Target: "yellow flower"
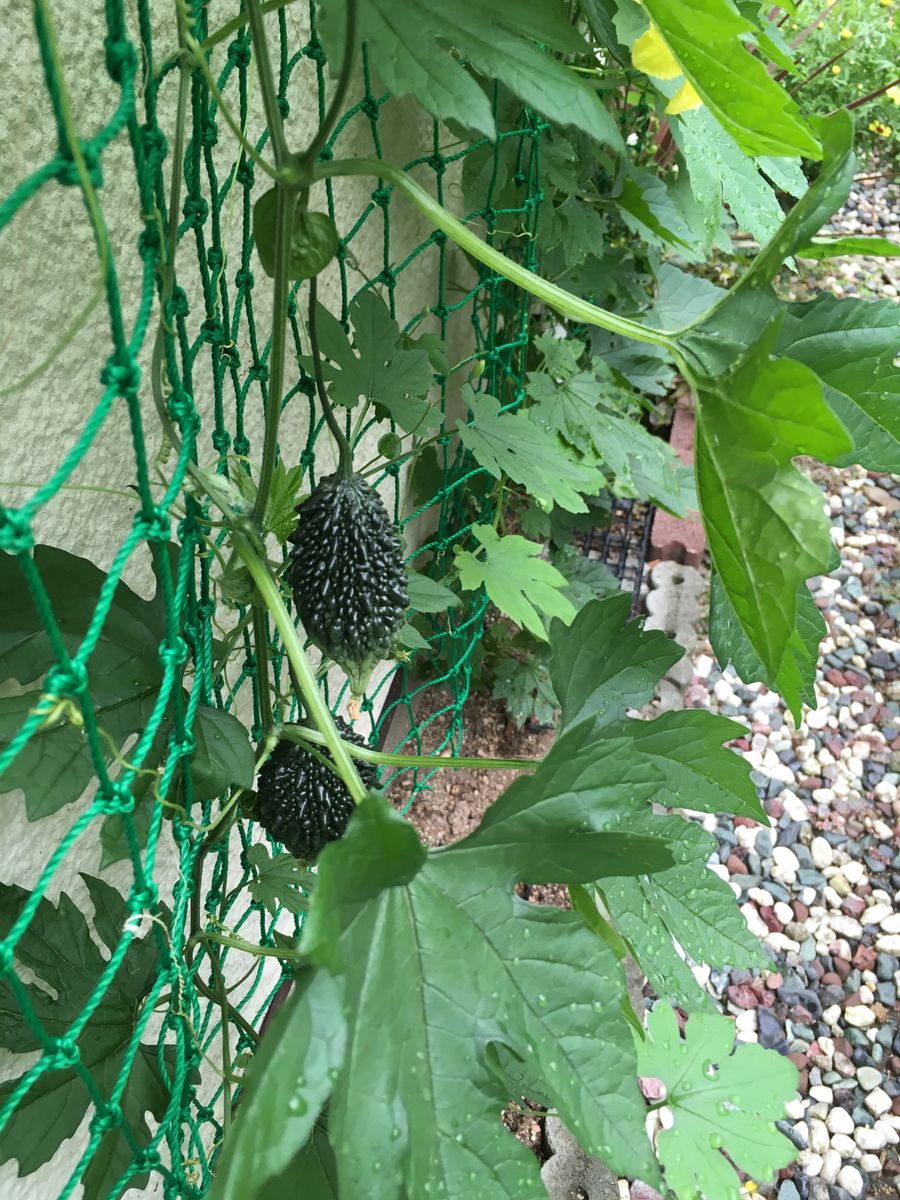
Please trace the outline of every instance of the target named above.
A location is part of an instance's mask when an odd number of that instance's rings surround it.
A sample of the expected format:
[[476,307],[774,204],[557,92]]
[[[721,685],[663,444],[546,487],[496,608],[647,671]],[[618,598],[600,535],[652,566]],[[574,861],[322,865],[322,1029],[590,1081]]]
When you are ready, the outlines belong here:
[[895,105],[900,105],[900,86],[894,84],[892,87],[888,88],[885,94]]
[[884,7],[893,7],[893,0],[880,0],[880,4]]
[[836,76],[841,73],[841,68],[838,64],[834,64],[831,69],[832,74]]
[[850,40],[853,36],[852,32],[849,28],[845,27],[840,30],[839,36],[841,40]]
[[891,127],[878,120],[874,120],[868,124],[868,130],[881,137],[886,138],[890,137],[892,133]]
[[[675,56],[656,26],[651,23],[651,27],[635,41],[632,50],[633,65],[640,71],[657,79],[668,80],[676,79],[684,73]],[[685,80],[669,101],[665,110],[667,114],[676,115],[702,106],[703,102],[690,81]]]
[[703,102],[690,81],[686,80],[670,99],[666,107],[665,112],[670,115],[675,115],[701,107]]

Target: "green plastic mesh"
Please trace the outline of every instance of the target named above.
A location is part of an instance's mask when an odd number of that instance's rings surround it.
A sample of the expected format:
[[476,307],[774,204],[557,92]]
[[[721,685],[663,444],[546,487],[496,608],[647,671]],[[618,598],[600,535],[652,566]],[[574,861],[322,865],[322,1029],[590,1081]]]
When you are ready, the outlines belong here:
[[[225,533],[209,524],[216,511],[186,487],[189,458],[228,474],[259,451],[247,433],[263,407],[269,350],[267,320],[254,318],[254,299],[271,288],[252,251],[250,196],[265,183],[234,141],[234,168],[224,175],[216,169],[214,146],[233,137],[203,76],[194,70],[189,84],[174,289],[160,325],[158,304],[165,263],[168,183],[175,131],[161,126],[159,113],[173,111],[181,70],[155,48],[150,0],[105,0],[105,27],[96,6],[86,6],[82,19],[95,22],[118,99],[101,128],[87,140],[73,129],[47,5],[35,4],[35,32],[58,135],[57,153],[20,181],[0,207],[0,232],[42,189],[80,188],[95,226],[110,342],[96,347],[99,395],[83,400],[83,430],[46,482],[18,507],[0,504],[2,570],[22,572],[51,646],[54,665],[42,683],[44,698],[0,751],[0,773],[16,760],[60,701],[79,716],[94,778],[0,948],[0,981],[42,1053],[17,1085],[0,1091],[0,1131],[15,1111],[34,1102],[55,1072],[68,1071],[90,1117],[88,1144],[66,1160],[72,1171],[58,1195],[118,1196],[127,1186],[173,1197],[201,1197],[208,1191],[230,1085],[220,1074],[239,1065],[285,977],[276,957],[252,958],[225,947],[214,963],[207,947],[186,948],[196,930],[222,927],[254,943],[274,948],[276,916],[247,898],[247,849],[260,834],[240,820],[211,846],[203,833],[225,798],[192,806],[188,820],[156,801],[140,770],[160,764],[159,731],[167,731],[158,797],[167,798],[179,768],[189,768],[198,703],[252,714],[254,738],[262,733],[250,629],[241,629],[228,673],[221,669],[218,638],[236,626],[234,612],[217,613],[212,578]],[[430,279],[429,328],[459,339],[484,366],[478,383],[511,406],[523,397],[527,314],[523,296],[486,271],[475,274],[436,231],[397,257],[394,232],[411,211],[374,179],[369,200],[348,221],[329,182],[324,191],[342,237],[338,261],[343,320],[356,293],[375,287],[394,310],[402,308],[407,281]],[[43,1028],[20,976],[16,947],[76,841],[93,837],[108,817],[119,817],[132,876],[127,923],[80,1016],[61,1034]],[[83,463],[106,420],[125,406],[130,421],[139,514],[116,551],[76,651],[64,636],[34,556],[33,523],[65,486],[96,483]],[[485,599],[431,621],[431,647],[378,682],[362,705],[373,744],[382,744],[398,717],[405,751],[459,751],[473,653],[482,634]],[[166,618],[159,648],[163,679],[143,731],[124,758],[110,755],[92,685],[91,660],[120,580],[149,547]],[[541,195],[537,168],[541,123],[527,113],[496,144],[465,145],[436,124],[410,167],[442,200],[461,159],[474,151],[495,161],[471,219],[533,269],[535,228]],[[490,517],[490,488],[450,435],[437,446],[433,483],[404,505],[403,481],[395,469],[378,482],[393,489],[395,516],[401,527],[427,528],[424,545],[406,544],[437,578],[473,524]],[[116,1071],[89,1069],[90,1022],[138,931],[155,940],[159,967]],[[103,246],[103,157],[108,148],[127,139],[134,164],[134,240],[143,266],[137,316],[128,325],[114,253]],[[326,63],[313,8],[300,3],[268,20],[283,112],[326,96]],[[248,30],[243,27],[208,56],[219,93],[261,151],[267,139],[251,118],[255,81]],[[284,421],[309,422],[309,436],[298,460],[311,484],[316,479],[321,421],[309,376],[291,373],[292,353],[303,354],[303,284],[292,297]],[[356,99],[328,142],[323,157],[357,152],[360,114],[372,133],[367,155],[381,156],[385,118],[399,101],[377,92],[364,54],[349,96]],[[184,444],[159,454],[160,430],[147,419],[148,382],[137,361],[158,340],[170,392],[163,398]],[[155,1058],[168,1098],[149,1134],[126,1104],[140,1045]],[[354,266],[355,247],[373,226],[384,249],[379,273],[365,279]],[[519,208],[494,208],[501,151],[514,165]],[[91,1183],[91,1165],[114,1144],[119,1175],[111,1190]],[[227,218],[242,224],[240,261],[226,256],[222,228]],[[180,870],[174,891],[160,896],[158,863],[175,855]],[[226,1030],[216,995],[219,970],[233,987]],[[189,8],[196,39],[207,36],[207,5],[194,0]],[[411,803],[429,777],[419,773],[402,793]],[[449,380],[437,376],[433,393],[445,411]],[[276,637],[271,644],[282,685],[285,672]],[[298,926],[278,916],[281,933]],[[341,151],[352,127],[356,143]],[[289,701],[275,715],[290,719]],[[165,488],[155,472],[164,462]]]

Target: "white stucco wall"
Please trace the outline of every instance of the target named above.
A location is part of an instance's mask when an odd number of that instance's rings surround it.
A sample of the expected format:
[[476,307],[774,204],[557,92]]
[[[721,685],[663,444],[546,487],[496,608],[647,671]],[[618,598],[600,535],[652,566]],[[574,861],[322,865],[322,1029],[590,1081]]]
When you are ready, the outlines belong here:
[[[84,306],[97,279],[98,261],[79,189],[50,183],[39,190],[0,236],[0,387],[7,387],[39,364]],[[60,356],[26,387],[0,397],[0,496],[8,505],[19,505],[54,471],[79,437],[103,390],[98,377],[111,346],[106,307],[100,302]],[[0,0],[0,156],[3,196],[53,155],[55,128],[40,65],[30,6],[18,0]],[[105,70],[103,6],[100,0],[55,0],[52,4],[76,128],[89,137],[105,122],[118,96]],[[66,489],[47,505],[34,523],[36,540],[62,547],[107,568],[132,525],[136,502],[117,494]],[[123,134],[103,154],[103,185],[99,195],[113,251],[127,328],[134,322],[140,288],[140,262],[134,244],[142,228],[129,143]],[[88,795],[38,824],[26,822],[21,794],[1,795],[5,835],[0,844],[0,881],[33,887],[55,846],[83,809]],[[128,413],[121,402],[113,407],[70,485],[126,490],[135,477]],[[85,1141],[87,1123],[50,1163],[24,1180],[17,1180],[14,1161],[0,1165],[0,1200],[51,1200],[64,1185]],[[431,149],[431,123],[412,102],[391,102],[379,124],[385,157],[400,164]],[[47,893],[54,901],[62,889],[90,912],[79,871],[99,874],[98,822],[72,848]],[[305,59],[293,76],[288,139],[293,147],[305,144],[316,118],[314,65]],[[403,278],[397,300],[401,322],[435,299],[436,250],[431,248]],[[429,230],[414,211],[395,198],[391,206],[392,262],[400,263]],[[351,280],[353,290],[382,268],[382,218],[377,211],[351,247],[362,271]],[[362,209],[376,181],[356,179],[336,183],[338,228],[346,233]],[[202,417],[201,454],[208,464],[214,457],[207,355],[195,372],[194,399]],[[143,371],[140,394],[149,451],[154,455],[162,441],[148,382],[152,327],[139,360]],[[295,462],[306,437],[305,398],[284,413],[281,439],[286,459]],[[178,282],[188,290],[197,325],[201,319],[196,260],[188,238],[178,257]],[[158,61],[174,47],[171,0],[153,0]],[[169,831],[164,830],[154,876],[165,899],[178,876]],[[372,155],[369,123],[358,115],[341,135],[340,153]],[[153,594],[148,555],[142,549],[130,560],[124,580],[142,595]],[[268,330],[270,307],[268,280],[257,267],[254,309],[260,330]],[[235,143],[223,121],[214,155],[221,180],[234,162]],[[160,98],[160,121],[171,143],[177,73],[170,75]],[[247,430],[257,454],[261,443],[261,396],[256,388],[247,403]],[[298,48],[306,41],[306,7],[302,0],[287,10]],[[340,297],[333,267],[320,280],[320,298],[334,310]],[[240,220],[225,222],[229,262],[239,261]],[[215,1],[209,6],[212,29],[237,13],[237,4]],[[131,864],[119,863],[104,877],[125,892],[131,882]],[[249,131],[254,140],[263,125],[258,87],[254,83]],[[17,1075],[30,1060],[8,1056],[0,1062],[2,1076]],[[458,319],[459,346],[467,344],[467,316]],[[127,3],[130,32],[136,37],[136,5]],[[458,258],[452,266],[456,277],[468,277],[468,266]],[[246,328],[240,348],[245,369],[249,359]],[[269,185],[258,171],[254,197]],[[351,92],[351,102],[359,98],[360,74]],[[127,1195],[158,1195],[157,1187]],[[269,18],[270,37],[275,38],[275,18]],[[224,50],[213,63],[214,70],[224,62]]]

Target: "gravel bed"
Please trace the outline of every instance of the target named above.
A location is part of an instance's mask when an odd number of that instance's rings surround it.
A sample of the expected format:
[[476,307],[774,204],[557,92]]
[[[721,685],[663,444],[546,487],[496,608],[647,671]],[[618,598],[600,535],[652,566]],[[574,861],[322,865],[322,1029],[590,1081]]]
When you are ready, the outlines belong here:
[[817,687],[818,705],[795,730],[778,697],[759,684],[743,686],[731,670],[720,672],[707,645],[701,644],[693,659],[693,677],[685,696],[686,707],[706,707],[748,724],[748,733],[733,745],[750,764],[772,824],[768,830],[740,817],[725,823],[713,816],[702,820],[720,844],[711,866],[731,885],[751,929],[762,938],[774,961],[771,974],[700,972],[698,978],[736,1021],[739,1037],[788,1054],[800,1069],[800,1092],[781,1128],[800,1150],[798,1163],[782,1173],[777,1185],[759,1190],[780,1200],[844,1200],[865,1196],[872,1181],[900,1177],[900,840],[900,640],[900,555],[897,538],[900,479],[854,471],[832,472],[819,468],[813,472],[824,485],[843,564],[833,575],[812,581],[814,597],[828,624]]

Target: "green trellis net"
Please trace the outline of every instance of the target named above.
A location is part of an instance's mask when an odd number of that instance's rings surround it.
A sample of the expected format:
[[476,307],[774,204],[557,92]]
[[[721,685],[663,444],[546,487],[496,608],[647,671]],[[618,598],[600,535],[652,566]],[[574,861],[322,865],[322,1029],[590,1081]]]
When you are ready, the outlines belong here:
[[[106,307],[109,344],[94,344],[99,394],[80,399],[80,436],[59,448],[56,468],[19,506],[0,504],[2,576],[34,608],[49,666],[39,681],[40,699],[0,744],[0,773],[21,762],[51,721],[75,729],[87,785],[31,891],[0,916],[2,1005],[25,1032],[13,1046],[39,1052],[0,1089],[0,1130],[26,1118],[70,1138],[87,1114],[88,1134],[66,1158],[58,1196],[116,1197],[124,1192],[198,1198],[207,1193],[231,1083],[221,1077],[239,1067],[286,977],[276,957],[253,959],[223,947],[217,960],[188,940],[199,929],[221,928],[263,947],[295,933],[301,916],[270,911],[247,896],[254,826],[239,820],[216,842],[205,833],[225,797],[173,808],[189,792],[198,705],[239,713],[261,735],[254,650],[244,608],[217,610],[216,574],[226,535],[214,523],[216,510],[189,486],[190,459],[232,477],[258,454],[269,348],[269,282],[259,269],[251,234],[252,201],[267,186],[223,120],[222,100],[259,151],[265,148],[248,29],[239,26],[207,55],[209,72],[182,72],[174,48],[168,5],[112,0],[79,14],[102,45],[116,100],[93,137],[76,128],[50,6],[35,0],[34,30],[57,135],[56,153],[15,184],[0,208],[0,232],[40,193],[79,189],[97,250],[99,284],[89,306]],[[410,241],[411,211],[375,179],[353,194],[330,182],[322,189],[342,237],[329,302],[345,323],[354,296],[374,288],[409,329],[420,323],[483,368],[478,384],[511,406],[522,400],[528,320],[524,297],[484,269],[477,271],[434,230]],[[322,156],[383,156],[391,127],[426,133],[407,167],[443,201],[460,209],[462,159],[477,153],[478,208],[466,216],[532,269],[540,197],[538,154],[542,124],[526,112],[493,143],[470,145],[379,90],[362,54],[346,111]],[[112,553],[107,575],[93,569],[93,610],[62,611],[45,579],[53,558],[35,548],[34,525],[65,489],[93,482],[87,457],[105,424],[128,413],[137,516]],[[411,751],[459,750],[473,652],[483,631],[484,599],[431,619],[430,648],[378,680],[362,707],[373,744]],[[20,969],[41,967],[28,950],[28,929],[57,899],[64,862],[79,844],[79,864],[97,867],[83,846],[102,829],[116,836],[131,884],[120,908],[93,887],[94,927],[111,956],[95,956],[96,976],[73,987],[78,1013],[62,1027],[36,999]],[[448,434],[414,486],[390,467],[380,480],[418,568],[439,578],[472,524],[490,517],[490,487]],[[157,643],[158,673],[136,741],[112,754],[91,659],[101,639],[117,637],[113,614],[134,563],[151,558],[156,583]],[[327,71],[314,6],[301,2],[268,18],[283,114],[290,120],[306,105],[313,124],[325,110]],[[306,487],[329,465],[312,379],[291,364],[306,351],[303,284],[292,294],[283,429],[303,429],[303,443],[282,450],[287,466],[302,465]],[[140,255],[140,296],[123,296],[123,272],[106,231],[103,156],[127,143],[133,163],[131,240],[118,257]],[[133,1026],[99,1066],[92,1020],[125,977],[136,987],[135,948],[144,974]],[[178,253],[168,261],[169,185],[182,133],[183,203],[171,217]],[[151,393],[159,383],[183,445],[165,442]],[[437,373],[432,398],[454,429],[452,379]],[[185,12],[198,42],[210,33],[209,6],[194,0]],[[71,353],[76,324],[62,327],[48,360]],[[512,172],[516,206],[494,207]],[[219,973],[227,977],[231,1010],[223,1027]],[[274,672],[287,693],[278,638],[271,643]],[[428,775],[412,775],[402,795],[411,804]],[[175,861],[175,887],[161,885],[161,863]],[[181,85],[186,102],[182,130],[173,118]],[[42,363],[22,382],[39,388]],[[295,715],[282,694],[275,716]],[[223,643],[236,647],[226,670]],[[18,1151],[11,1136],[4,1159]]]

